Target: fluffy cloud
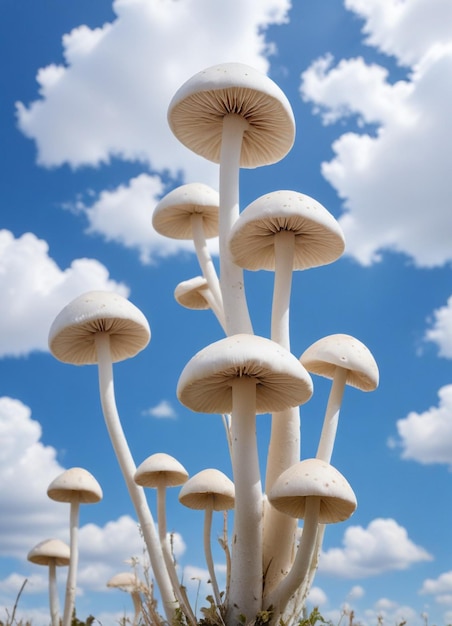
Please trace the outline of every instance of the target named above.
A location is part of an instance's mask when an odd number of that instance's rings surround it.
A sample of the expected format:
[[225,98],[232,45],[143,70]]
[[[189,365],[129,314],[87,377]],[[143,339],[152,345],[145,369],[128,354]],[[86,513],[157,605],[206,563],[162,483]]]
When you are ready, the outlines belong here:
[[429,594],[435,596],[436,602],[452,606],[452,571],[449,571],[442,574],[436,579],[429,579],[425,580],[420,591],[421,594]]
[[350,526],[344,533],[343,548],[333,548],[321,554],[319,569],[320,573],[338,576],[344,578],[367,577],[381,574],[388,571],[406,569],[415,562],[431,560],[431,556],[421,547],[416,545],[409,539],[406,529],[397,524],[396,520],[379,518],[374,520],[365,528],[358,526]]
[[452,358],[452,295],[448,300],[446,305],[434,311],[431,327],[425,332],[425,338],[429,341],[436,343],[439,349],[439,355],[448,358]]
[[393,250],[409,256],[417,266],[428,267],[440,266],[452,260],[452,254],[448,235],[452,230],[452,216],[448,186],[448,153],[452,138],[452,129],[448,122],[452,92],[452,38],[450,30],[445,26],[451,18],[450,2],[434,0],[434,11],[430,1],[424,0],[408,3],[349,0],[345,5],[364,20],[363,30],[368,44],[378,48],[408,67],[406,79],[391,83],[387,70],[378,65],[369,65],[361,58],[342,60],[335,67],[331,56],[318,59],[302,74],[301,93],[304,99],[313,103],[326,124],[353,117],[362,130],[344,133],[333,143],[334,159],[322,165],[322,173],[342,198],[345,211],[340,220],[347,240],[347,252],[365,266],[380,260],[383,250]]
[[438,392],[439,400],[438,406],[431,407],[423,413],[410,412],[406,418],[397,421],[397,428],[400,440],[399,444],[402,448],[402,458],[414,460],[424,464],[441,463],[452,465],[452,385],[443,386]]
[[177,415],[175,409],[167,400],[163,400],[155,406],[150,408],[143,412],[143,415],[148,415],[160,419],[174,419]]
[[31,233],[26,233],[17,239],[8,230],[0,230],[0,286],[4,295],[8,300],[8,307],[3,307],[0,316],[0,333],[2,337],[0,356],[22,356],[34,350],[48,350],[47,341],[48,331],[53,320],[60,310],[71,300],[83,292],[93,289],[115,291],[125,296],[129,295],[126,286],[110,279],[107,269],[95,259],[75,259],[69,268],[60,269],[54,260],[50,257],[47,243]]

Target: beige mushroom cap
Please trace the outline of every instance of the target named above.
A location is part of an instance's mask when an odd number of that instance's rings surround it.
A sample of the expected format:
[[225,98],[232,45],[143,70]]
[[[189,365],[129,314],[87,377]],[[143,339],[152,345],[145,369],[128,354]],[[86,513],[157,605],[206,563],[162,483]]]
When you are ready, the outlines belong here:
[[243,136],[240,166],[246,168],[252,168],[277,162],[287,154],[293,145],[295,134],[295,122],[290,104],[283,92],[270,78],[253,68],[239,63],[227,63],[208,68],[198,73],[181,86],[174,96],[169,106],[168,119],[171,130],[182,143],[194,152],[213,162],[219,163],[221,150],[223,119],[227,114],[236,114],[243,117],[249,125]]
[[174,297],[178,303],[186,308],[202,310],[209,309],[210,305],[204,296],[202,291],[209,289],[206,279],[200,275],[191,279],[189,279],[178,284],[174,291]]
[[274,237],[279,231],[289,231],[295,234],[295,242],[293,268],[299,270],[325,265],[337,260],[344,251],[345,243],[344,236],[338,222],[319,202],[302,193],[286,190],[280,190],[261,196],[246,207],[235,223],[230,235],[229,245],[234,262],[243,268],[250,270],[275,270],[275,260]]
[[214,511],[225,511],[234,508],[235,498],[235,488],[233,482],[223,473],[216,469],[206,469],[201,471],[189,479],[183,486],[179,494],[179,501],[184,505],[190,508],[200,510],[204,510],[211,507]]
[[65,471],[51,482],[47,490],[47,494],[51,499],[61,502],[77,502],[86,504],[95,503],[101,500],[103,496],[101,487],[93,475],[83,468],[75,467]]
[[372,391],[376,389],[379,383],[379,372],[377,364],[371,352],[361,341],[347,334],[334,334],[322,338],[307,348],[299,359],[309,372],[332,379],[336,368],[340,367],[349,370],[345,383],[364,391]]
[[186,365],[180,376],[177,387],[177,394],[181,403],[196,412],[215,413],[230,413],[232,409],[232,384],[235,379],[242,377],[251,377],[257,379],[256,392],[256,409],[258,413],[279,411],[302,404],[308,401],[312,394],[312,381],[309,375],[298,359],[283,347],[269,339],[254,335],[236,334],[217,341],[198,352]]
[[130,572],[120,572],[111,577],[107,583],[107,587],[114,588],[118,588],[122,590],[130,593],[136,591],[140,585],[137,577],[134,573]]
[[140,464],[135,473],[134,478],[135,483],[144,487],[157,487],[162,484],[166,486],[177,486],[183,484],[188,478],[188,473],[181,463],[169,454],[163,453],[155,453],[147,458]]
[[69,565],[70,559],[70,549],[68,545],[59,539],[52,538],[42,541],[29,551],[27,558],[30,562],[40,565],[49,565],[54,562],[56,566],[65,566]]
[[329,464],[315,458],[300,461],[286,470],[278,477],[268,495],[269,501],[277,510],[290,516],[300,519],[304,518],[305,513],[306,499],[312,496],[316,496],[320,498],[319,524],[336,523],[348,519],[353,513],[357,507],[356,497],[349,483],[339,471]]
[[100,333],[108,333],[110,337],[110,344],[111,356],[113,362],[121,361],[134,356],[148,345],[150,338],[150,330],[148,322],[142,312],[128,300],[116,293],[104,291],[92,291],[83,294],[75,299],[62,309],[51,326],[49,334],[49,346],[52,353],[58,360],[77,365],[92,364],[97,363],[97,355],[95,345],[95,334]]
[[202,183],[189,183],[174,189],[161,199],[154,209],[152,220],[153,227],[160,234],[170,238],[188,240],[193,238],[192,231],[192,215],[202,215],[204,234],[206,238],[218,237],[218,225],[219,193],[212,188]]

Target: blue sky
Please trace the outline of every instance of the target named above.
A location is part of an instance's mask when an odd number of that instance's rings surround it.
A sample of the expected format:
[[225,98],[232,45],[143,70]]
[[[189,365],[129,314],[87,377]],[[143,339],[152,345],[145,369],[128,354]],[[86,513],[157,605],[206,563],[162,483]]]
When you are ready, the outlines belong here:
[[[323,335],[348,332],[369,346],[380,368],[380,388],[368,394],[347,387],[332,463],[348,478],[358,498],[358,510],[348,522],[329,527],[310,602],[337,623],[342,607],[352,608],[360,622],[375,625],[380,614],[388,625],[396,620],[445,624],[452,622],[452,477],[452,328],[450,167],[452,83],[451,3],[447,0],[297,0],[210,2],[206,0],[129,0],[65,3],[54,0],[31,2],[4,0],[1,5],[0,42],[3,84],[0,100],[1,177],[0,284],[4,295],[0,309],[0,607],[2,620],[26,577],[18,617],[31,617],[35,626],[48,622],[46,573],[26,561],[27,552],[39,541],[53,535],[68,541],[68,508],[47,499],[46,487],[64,469],[81,465],[100,482],[105,496],[99,504],[81,507],[78,615],[94,614],[107,626],[132,608],[125,595],[105,588],[107,580],[142,550],[133,511],[108,439],[99,404],[96,368],[60,364],[48,353],[47,334],[54,317],[73,297],[92,289],[109,289],[130,297],[148,318],[153,336],[147,350],[115,367],[117,402],[136,464],[158,450],[175,455],[191,474],[212,466],[232,475],[221,417],[192,413],[178,403],[175,390],[182,368],[197,351],[223,336],[212,313],[182,309],[172,297],[176,284],[201,273],[190,243],[160,238],[151,227],[152,210],[160,197],[182,182],[202,182],[218,188],[218,167],[190,152],[172,136],[165,119],[169,101],[182,83],[204,67],[236,60],[268,73],[290,99],[298,129],[293,150],[276,165],[240,172],[242,208],[262,194],[284,188],[313,196],[339,220],[346,237],[346,254],[330,266],[294,273],[291,306],[291,348],[296,357]],[[194,591],[206,572],[202,552],[202,514],[182,508],[174,491],[169,494],[168,527],[176,533],[178,562],[187,585]],[[255,333],[269,336],[273,275],[263,271],[245,273],[246,291]],[[315,455],[329,383],[314,377],[314,397],[302,409],[302,457]],[[258,435],[263,469],[269,432],[269,416],[258,419]],[[214,533],[221,534],[222,516],[215,520]],[[224,557],[214,552],[221,572]]]

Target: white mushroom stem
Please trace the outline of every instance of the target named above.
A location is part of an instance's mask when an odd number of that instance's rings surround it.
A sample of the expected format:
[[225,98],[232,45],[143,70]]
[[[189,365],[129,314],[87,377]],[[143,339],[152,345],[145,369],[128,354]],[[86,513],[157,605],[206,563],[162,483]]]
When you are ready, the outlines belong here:
[[114,391],[113,370],[110,349],[110,341],[108,333],[98,332],[95,338],[98,362],[99,383],[101,402],[107,429],[139,521],[144,540],[146,544],[155,578],[159,587],[166,616],[170,624],[175,618],[176,603],[170,580],[165,564],[163,554],[155,527],[155,524],[149,509],[143,488],[138,486],[134,481],[136,467],[125,437],[117,410]]
[[80,504],[78,500],[73,500],[70,504],[70,560],[68,568],[63,619],[62,626],[70,626],[74,609],[75,603],[76,584],[78,564],[78,538],[79,516],[79,510]]
[[263,572],[262,567],[262,493],[256,437],[256,379],[244,376],[235,380],[232,384],[232,414],[231,425],[232,447],[232,462],[235,491],[234,529],[232,543],[230,592],[228,609],[229,617],[227,621],[231,623],[236,620],[239,614],[246,616],[247,622],[253,619],[261,609]]
[[316,457],[321,460],[330,463],[334,445],[342,400],[347,378],[348,372],[347,368],[336,367],[326,409],[323,425]]
[[220,307],[218,304],[218,302],[215,298],[210,288],[208,286],[202,289],[201,293],[204,298],[212,311],[216,317],[219,323],[226,334],[226,328],[223,307],[222,302]]
[[211,547],[211,531],[213,512],[213,502],[214,496],[210,495],[210,502],[206,507],[204,513],[204,529],[203,536],[205,557],[217,607],[221,607],[222,601],[216,577]]
[[52,626],[59,626],[60,622],[59,610],[58,591],[57,585],[56,566],[56,559],[51,559],[48,566],[49,570],[49,604],[51,619]]
[[223,308],[221,291],[217,274],[214,266],[213,261],[208,249],[203,224],[203,215],[198,213],[192,213],[191,218],[192,232],[194,244],[197,256],[203,275],[206,280],[215,301],[215,307],[212,307],[215,313],[222,312]]
[[132,626],[136,626],[138,625],[142,607],[140,595],[138,591],[131,591],[130,593],[134,608],[134,616],[132,624]]
[[[289,316],[295,237],[294,231],[280,231],[274,235],[275,263],[275,270],[271,325],[271,339],[290,351],[290,339]],[[290,568],[293,560],[293,549],[297,524],[296,520],[268,506],[265,511],[263,559],[265,575],[265,587],[268,592],[273,588]],[[299,407],[294,407],[272,414],[271,433],[268,455],[265,487],[268,494],[279,475],[300,459],[300,424]]]
[[253,333],[246,300],[244,288],[243,270],[233,262],[228,244],[229,233],[239,214],[239,181],[240,159],[243,134],[248,126],[248,122],[238,114],[228,114],[223,119],[223,125],[220,161],[220,181],[219,238],[220,260],[220,280],[227,332],[228,336],[239,333]]
[[300,586],[308,573],[312,558],[316,541],[320,504],[320,497],[310,496],[306,500],[304,524],[299,547],[292,568],[288,574],[271,593],[264,598],[264,606],[268,609],[273,606],[274,618],[276,622],[292,596]]

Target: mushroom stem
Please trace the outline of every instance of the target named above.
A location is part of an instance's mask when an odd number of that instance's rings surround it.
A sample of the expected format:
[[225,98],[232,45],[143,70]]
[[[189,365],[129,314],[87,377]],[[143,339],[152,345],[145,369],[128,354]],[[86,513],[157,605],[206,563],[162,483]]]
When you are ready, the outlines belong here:
[[347,368],[336,367],[326,409],[322,430],[316,456],[320,460],[330,463],[334,445],[343,395],[347,378],[348,372]]
[[154,522],[143,489],[134,483],[134,476],[136,469],[120,420],[116,405],[114,390],[113,371],[110,349],[110,339],[108,334],[100,332],[96,334],[95,341],[98,363],[99,383],[101,402],[107,429],[139,521],[144,540],[146,544],[154,574],[161,593],[163,605],[167,619],[171,624],[175,616],[176,602],[164,560],[163,554],[156,531]]
[[240,333],[253,333],[244,290],[243,270],[233,262],[228,243],[229,233],[239,214],[239,176],[241,151],[243,134],[248,127],[248,123],[242,116],[235,114],[228,114],[223,119],[223,125],[220,161],[220,188],[219,231],[220,263],[220,283],[223,300],[226,325],[228,335]]
[[52,626],[59,626],[60,621],[59,612],[58,590],[57,586],[56,567],[56,559],[51,559],[48,566],[49,570],[48,574],[49,578],[49,605],[50,609],[51,619]]
[[302,583],[309,570],[316,541],[320,506],[320,497],[316,496],[311,496],[306,499],[306,507],[302,535],[293,566],[288,574],[271,593],[264,598],[265,607],[272,607],[274,612],[274,619],[278,620],[279,616],[284,610],[291,597]]
[[213,495],[210,496],[211,504],[206,507],[204,514],[204,531],[203,536],[205,557],[212,586],[217,607],[220,607],[222,603],[221,595],[220,594],[215,572],[211,547],[211,531],[213,512]]
[[79,501],[72,501],[70,505],[70,559],[67,576],[64,610],[62,626],[70,626],[75,603],[76,583],[78,564],[78,538],[79,516],[79,509],[80,505]]
[[226,335],[226,329],[225,322],[224,318],[223,305],[219,306],[217,300],[209,287],[208,286],[204,289],[202,289],[202,295],[211,309],[225,333]]
[[214,311],[218,318],[218,313],[222,314],[223,305],[222,304],[222,297],[218,277],[214,266],[213,261],[208,249],[205,236],[203,224],[203,215],[194,213],[191,216],[192,233],[194,244],[197,256],[203,275],[206,280],[214,299],[215,303]]
[[290,350],[289,323],[289,316],[290,298],[292,282],[293,262],[295,242],[295,235],[293,231],[279,231],[274,238],[275,260],[275,270],[271,325],[271,338],[288,350]]
[[256,379],[244,376],[236,379],[232,384],[232,414],[231,425],[232,447],[232,464],[235,489],[234,529],[232,543],[229,617],[228,622],[236,621],[237,614],[245,615],[248,621],[254,618],[261,609],[263,573],[262,566],[262,493],[256,437]]
[[137,626],[139,622],[139,620],[141,613],[142,607],[140,593],[137,591],[131,591],[130,593],[134,608],[134,616],[132,624],[132,626]]

